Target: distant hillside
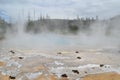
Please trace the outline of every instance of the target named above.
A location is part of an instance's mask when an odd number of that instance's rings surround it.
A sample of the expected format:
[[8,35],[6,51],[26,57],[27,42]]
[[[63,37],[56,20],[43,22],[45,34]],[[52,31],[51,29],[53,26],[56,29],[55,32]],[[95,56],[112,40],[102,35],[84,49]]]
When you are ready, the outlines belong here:
[[78,31],[85,31],[89,29],[90,25],[94,23],[96,20],[92,18],[93,19],[87,18],[85,19],[75,19],[71,20],[67,19],[40,19],[35,21],[29,20],[28,21],[26,24],[26,31],[29,32],[38,33],[47,31],[51,32],[55,32],[65,34],[69,33],[73,34],[77,34]]
[[116,16],[115,16],[107,20],[100,20],[96,18],[97,19],[91,18],[80,18],[71,20],[67,19],[41,19],[43,18],[33,21],[29,19],[27,23],[26,24],[25,28],[26,32],[32,33],[36,33],[35,34],[37,33],[46,32],[51,32],[63,34],[77,34],[79,32],[85,33],[89,34],[95,31],[94,35],[95,34],[101,32],[101,34],[103,34],[107,36],[118,36],[119,33],[120,35],[120,15]]

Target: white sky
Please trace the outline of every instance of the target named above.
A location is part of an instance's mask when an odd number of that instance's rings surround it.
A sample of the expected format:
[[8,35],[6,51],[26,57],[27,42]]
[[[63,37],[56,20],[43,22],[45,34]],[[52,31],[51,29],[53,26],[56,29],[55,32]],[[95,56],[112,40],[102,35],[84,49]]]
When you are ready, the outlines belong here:
[[[37,17],[41,15],[45,15],[47,14],[53,18],[75,18],[78,14],[81,17],[93,17],[97,15],[102,18],[106,18],[111,17],[117,15],[119,15],[120,11],[120,0],[0,0],[0,10],[4,10],[11,16],[13,17],[11,18],[17,18],[17,19],[22,17],[26,18],[29,12],[32,18],[34,15],[34,11],[35,9],[36,17]],[[23,10],[24,12],[24,13],[22,12]]]

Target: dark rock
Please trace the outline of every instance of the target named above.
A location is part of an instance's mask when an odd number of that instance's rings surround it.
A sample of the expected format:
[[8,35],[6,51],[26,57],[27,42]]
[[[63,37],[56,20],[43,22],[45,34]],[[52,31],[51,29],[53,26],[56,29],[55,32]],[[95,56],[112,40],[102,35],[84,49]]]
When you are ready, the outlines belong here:
[[81,57],[77,57],[77,59],[81,59]]
[[15,54],[15,52],[13,50],[9,51],[13,54]]
[[58,52],[57,54],[62,54],[62,52]]
[[79,71],[77,70],[73,70],[71,71],[77,74],[79,74]]
[[8,77],[11,79],[16,79],[16,77],[10,76]]
[[85,73],[87,74],[86,70]]
[[100,67],[103,67],[104,65],[105,64],[100,64]]
[[74,52],[77,53],[79,53],[79,51]]
[[19,59],[23,59],[23,57],[19,57]]
[[67,74],[62,74],[61,77],[68,77]]

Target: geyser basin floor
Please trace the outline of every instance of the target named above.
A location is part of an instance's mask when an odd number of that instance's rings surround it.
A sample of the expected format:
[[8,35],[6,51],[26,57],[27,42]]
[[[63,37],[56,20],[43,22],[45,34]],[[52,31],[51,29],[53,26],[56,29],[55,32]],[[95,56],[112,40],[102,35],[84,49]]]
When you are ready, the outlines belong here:
[[95,74],[89,75],[83,78],[82,80],[120,80],[120,74],[114,73],[115,72],[111,72],[109,73],[105,73]]
[[62,52],[60,51],[49,52],[43,53],[41,51],[37,50],[12,50],[1,49],[0,52],[0,62],[4,62],[5,64],[1,66],[0,67],[0,72],[1,76],[8,75],[6,76],[10,76],[16,79],[17,80],[50,80],[80,80],[87,75],[91,74],[95,74],[107,72],[115,72],[119,74],[120,72],[120,55],[119,50],[115,49],[100,49],[95,50],[89,49],[73,51],[74,50],[70,51],[70,50]]

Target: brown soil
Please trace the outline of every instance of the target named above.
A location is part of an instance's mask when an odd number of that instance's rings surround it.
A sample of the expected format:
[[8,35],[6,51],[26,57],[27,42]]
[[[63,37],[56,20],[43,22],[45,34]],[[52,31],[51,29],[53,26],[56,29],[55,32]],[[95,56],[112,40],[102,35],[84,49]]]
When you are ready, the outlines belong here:
[[0,80],[9,80],[9,76],[5,75],[0,75]]
[[105,73],[97,74],[93,74],[85,76],[82,80],[120,80],[120,74],[114,73],[115,72],[111,73],[113,72],[109,73]]
[[38,76],[35,80],[57,80],[57,77],[54,75],[50,75],[44,76],[46,75],[42,75]]
[[61,80],[70,80],[67,78],[60,78],[62,79],[58,79]]
[[41,75],[34,79],[35,80],[70,80],[66,77],[63,77],[59,78],[55,75],[51,74],[52,75]]
[[0,66],[5,66],[5,63],[0,61]]
[[39,66],[33,68],[33,71],[38,71],[42,70],[46,70],[48,69],[44,67],[46,66],[39,65]]

